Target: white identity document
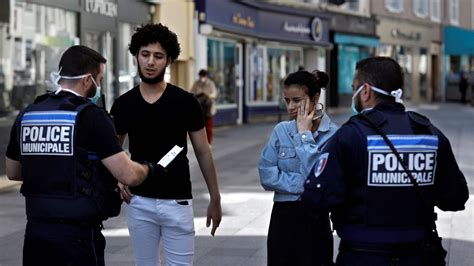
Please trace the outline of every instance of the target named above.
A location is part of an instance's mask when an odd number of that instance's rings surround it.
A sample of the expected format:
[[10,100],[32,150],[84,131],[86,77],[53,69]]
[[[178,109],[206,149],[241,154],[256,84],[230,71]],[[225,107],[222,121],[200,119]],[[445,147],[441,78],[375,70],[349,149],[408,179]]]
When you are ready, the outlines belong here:
[[158,164],[165,168],[166,167],[170,164],[183,149],[183,148],[176,145],[162,158],[161,158]]

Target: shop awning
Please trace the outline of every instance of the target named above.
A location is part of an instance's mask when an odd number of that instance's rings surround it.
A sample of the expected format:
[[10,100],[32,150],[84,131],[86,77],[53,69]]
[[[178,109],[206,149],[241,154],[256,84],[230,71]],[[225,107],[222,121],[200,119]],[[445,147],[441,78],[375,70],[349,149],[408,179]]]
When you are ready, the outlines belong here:
[[379,45],[379,39],[377,38],[371,37],[367,37],[354,35],[342,34],[336,33],[334,42],[338,44],[350,44],[359,46],[376,47]]
[[474,55],[474,31],[460,28],[456,27],[449,26],[444,28],[444,41],[445,47],[444,51],[446,55]]

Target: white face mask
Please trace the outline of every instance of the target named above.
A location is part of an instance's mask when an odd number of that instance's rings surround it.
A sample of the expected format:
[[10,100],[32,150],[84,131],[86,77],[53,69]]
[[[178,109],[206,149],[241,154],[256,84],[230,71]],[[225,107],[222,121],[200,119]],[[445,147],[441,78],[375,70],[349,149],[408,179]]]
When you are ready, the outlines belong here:
[[358,114],[359,112],[356,107],[355,104],[355,100],[357,96],[363,88],[364,85],[361,85],[356,91],[353,96],[352,99],[351,107],[353,114]]
[[[384,95],[391,96],[395,98],[395,102],[399,103],[403,103],[403,101],[401,98],[403,94],[403,92],[401,88],[400,88],[389,93],[383,90],[376,87],[372,86],[369,85],[372,90],[376,92]],[[351,108],[354,114],[356,114],[360,113],[359,109],[358,111],[355,105],[355,100],[358,94],[362,91],[364,84],[357,89],[352,98]]]
[[[87,98],[93,103],[96,104],[101,95],[101,87],[97,85],[96,81],[94,79],[91,74],[86,74],[75,76],[64,76],[60,75],[60,73],[62,69],[62,67],[61,66],[58,72],[51,72],[50,77],[51,81],[56,87],[60,87],[58,83],[60,79],[70,79],[68,80],[80,79],[84,77],[91,76],[93,82],[96,87],[96,91],[95,95],[91,98]],[[60,90],[65,90],[61,88],[56,91],[57,94]]]

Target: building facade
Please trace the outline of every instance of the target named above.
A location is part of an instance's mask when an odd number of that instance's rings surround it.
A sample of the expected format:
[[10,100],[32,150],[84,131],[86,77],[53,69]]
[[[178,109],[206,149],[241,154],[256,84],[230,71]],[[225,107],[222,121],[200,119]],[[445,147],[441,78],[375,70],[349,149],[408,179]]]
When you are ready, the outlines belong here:
[[370,2],[367,0],[361,0],[357,1],[352,1],[339,6],[334,5],[330,5],[326,8],[333,14],[331,25],[330,38],[334,46],[330,54],[331,67],[330,72],[330,82],[328,90],[329,97],[328,106],[346,107],[350,106],[353,92],[352,87],[353,78],[356,64],[359,60],[375,55],[376,48],[379,46],[379,39],[376,33],[376,22],[370,14]]
[[[443,99],[449,101],[459,101],[461,97],[459,88],[459,84],[461,73],[465,73],[468,77],[470,87],[474,84],[474,20],[474,1],[470,0],[450,0],[444,2],[443,6],[445,13],[443,20],[444,27],[443,28],[444,57],[443,80],[444,84]],[[472,89],[467,89],[467,99],[471,99],[472,95]]]
[[180,55],[175,62],[168,67],[165,76],[165,80],[186,90],[190,90],[195,78],[195,56],[194,21],[195,5],[193,0],[161,0],[153,2],[160,2],[154,6],[153,18],[153,22],[157,23],[161,23],[169,27],[169,29],[177,34],[180,45],[181,51]]
[[429,102],[438,99],[442,92],[441,86],[442,80],[440,79],[442,59],[442,37],[441,33],[442,27],[441,21],[442,7],[440,1],[416,0],[409,1],[399,0],[386,0],[382,1],[372,0],[371,5],[372,14],[374,15],[378,23],[376,29],[377,34],[380,39],[380,43],[375,54],[382,56],[388,56],[398,60],[404,71],[404,99],[413,102]]
[[58,70],[58,63],[61,55],[70,45],[82,44],[90,47],[101,53],[107,60],[105,77],[102,85],[103,91],[106,96],[106,106],[110,107],[114,99],[134,85],[137,80],[136,68],[131,57],[128,52],[128,45],[135,26],[151,20],[149,4],[139,0],[87,0],[73,1],[51,0],[16,0],[10,2],[10,22],[7,32],[2,40],[0,52],[1,58],[0,65],[4,78],[1,95],[2,99],[0,106],[6,114],[21,109],[33,101],[34,97],[54,88],[50,79],[50,72]]
[[196,71],[202,68],[208,69],[211,79],[215,82],[218,89],[216,124],[230,124],[248,122],[280,116],[284,107],[282,97],[282,81],[290,73],[296,71],[300,68],[326,70],[328,59],[328,50],[331,46],[329,39],[330,16],[326,13],[309,11],[292,7],[275,5],[258,1],[236,1],[202,0],[196,2],[197,11],[196,28]]
[[[3,0],[0,9],[0,146],[5,148],[9,140],[11,127],[18,112],[33,101],[36,96],[54,88],[50,79],[50,72],[57,71],[61,54],[71,45],[80,44],[88,45],[102,53],[108,60],[106,67],[106,76],[102,86],[106,95],[107,107],[111,106],[113,99],[133,86],[138,79],[133,59],[128,55],[128,44],[135,26],[151,20],[149,4],[143,1],[133,0],[78,0],[74,1],[52,0]],[[5,174],[5,161],[0,159],[0,175]],[[0,150],[0,156],[4,157],[5,149]]]

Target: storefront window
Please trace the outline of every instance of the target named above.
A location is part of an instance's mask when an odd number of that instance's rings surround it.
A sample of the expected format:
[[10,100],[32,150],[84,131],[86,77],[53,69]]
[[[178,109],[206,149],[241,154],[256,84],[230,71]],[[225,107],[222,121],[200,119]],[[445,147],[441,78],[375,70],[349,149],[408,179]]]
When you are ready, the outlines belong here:
[[466,70],[470,72],[474,72],[474,56],[470,55],[472,56],[469,56],[469,64],[467,69]]
[[[119,91],[117,96],[121,95],[135,86],[140,82],[139,76],[137,74],[137,68],[133,56],[129,53],[128,49],[128,45],[130,42],[130,40],[136,26],[128,23],[120,23],[119,26],[118,48],[118,52],[120,55],[118,58],[118,67],[119,75],[118,79],[119,87]],[[169,71],[169,68],[166,69]]]
[[262,102],[264,98],[265,79],[264,70],[265,54],[265,50],[263,46],[257,46],[255,45],[250,48],[251,68],[251,79],[250,90],[248,96],[250,102]]
[[395,58],[402,68],[402,69],[404,73],[404,89],[403,87],[404,92],[403,97],[406,99],[410,99],[412,94],[412,72],[413,74],[412,67],[412,53],[411,48],[409,48],[402,46],[396,46],[396,51]]
[[236,83],[236,71],[235,66],[238,59],[236,43],[228,41],[208,39],[208,64],[209,78],[215,82],[218,91],[217,104],[236,104],[236,92],[237,88]]
[[338,48],[338,91],[340,95],[352,95],[353,93],[352,89],[353,77],[355,72],[355,68],[357,63],[360,59],[361,56],[359,48],[355,46],[345,45],[339,45]]
[[419,70],[420,90],[420,96],[426,100],[428,88],[427,79],[428,58],[427,49],[425,48],[421,48],[420,51],[420,57],[418,66]]
[[449,59],[449,72],[456,73],[460,71],[461,69],[461,57],[459,56],[450,56]]
[[58,70],[58,64],[61,54],[70,46],[79,43],[78,32],[78,17],[76,13],[56,8],[27,3],[23,1],[16,1],[13,12],[14,14],[11,26],[11,38],[4,43],[5,47],[11,47],[11,51],[3,54],[10,56],[0,60],[0,75],[3,76],[4,84],[0,86],[0,102],[1,113],[8,113],[12,111],[19,110],[30,104],[37,95],[42,94],[49,90],[55,89],[50,80],[50,72]]
[[411,99],[412,89],[412,52],[411,48],[408,48],[403,46],[395,45],[381,44],[377,50],[377,55],[382,56],[390,57],[396,60],[400,65],[403,71],[404,77],[404,83],[403,92],[404,90],[403,99]]
[[266,83],[266,88],[262,100],[266,102],[276,102],[280,100],[281,96],[281,91],[282,83],[285,77],[289,74],[298,70],[298,69],[302,64],[302,54],[301,50],[296,49],[284,48],[267,48],[267,60]]

